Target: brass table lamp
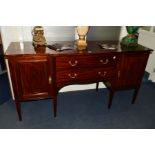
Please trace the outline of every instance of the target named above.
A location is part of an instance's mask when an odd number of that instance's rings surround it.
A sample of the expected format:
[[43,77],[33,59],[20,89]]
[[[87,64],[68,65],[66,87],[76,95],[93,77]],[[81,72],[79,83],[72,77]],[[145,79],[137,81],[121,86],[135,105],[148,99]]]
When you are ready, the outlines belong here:
[[46,40],[44,36],[44,30],[42,26],[35,26],[32,31],[33,41],[33,45],[34,47],[45,46],[47,45]]
[[86,36],[88,32],[89,28],[89,26],[77,26],[76,29],[77,35],[78,33],[79,38],[80,39],[76,40],[76,45],[78,50],[85,50],[87,47]]
[[122,46],[134,47],[138,45],[138,28],[139,30],[140,26],[126,26],[127,34],[128,32],[127,36],[123,37],[121,43]]

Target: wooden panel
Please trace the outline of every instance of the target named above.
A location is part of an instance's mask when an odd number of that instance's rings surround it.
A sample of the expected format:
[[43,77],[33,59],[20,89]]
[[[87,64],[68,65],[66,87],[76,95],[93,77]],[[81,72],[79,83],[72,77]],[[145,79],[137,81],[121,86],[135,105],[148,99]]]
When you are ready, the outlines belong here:
[[14,80],[16,84],[16,90],[18,94],[18,99],[29,99],[39,97],[45,97],[49,96],[49,85],[48,81],[50,72],[48,68],[49,68],[49,63],[47,57],[17,57],[16,59],[12,59],[11,64],[13,66],[14,70],[14,75],[16,79],[14,79]]
[[121,72],[121,76],[120,80],[121,78],[120,85],[123,87],[135,87],[139,85],[140,85],[145,69],[147,62],[149,54],[150,53],[146,53],[142,52],[143,53],[125,53],[123,59],[122,67]]
[[56,60],[56,65],[57,69],[64,69],[75,68],[92,67],[111,67],[116,65],[117,61],[117,54],[115,53],[116,54],[112,54],[108,53],[110,54],[104,53],[106,54],[94,55],[89,55],[73,56],[65,56],[57,57]]
[[58,83],[65,82],[71,82],[75,81],[77,82],[79,80],[95,80],[93,81],[98,80],[103,81],[110,77],[115,77],[117,76],[116,71],[116,69],[114,68],[92,68],[91,70],[83,69],[70,70],[58,71],[56,75],[57,75],[57,81]]

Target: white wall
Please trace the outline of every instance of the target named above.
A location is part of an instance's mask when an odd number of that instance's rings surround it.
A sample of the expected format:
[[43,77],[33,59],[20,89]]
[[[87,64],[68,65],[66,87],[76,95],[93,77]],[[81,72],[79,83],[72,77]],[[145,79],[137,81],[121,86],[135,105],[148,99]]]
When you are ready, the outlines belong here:
[[73,26],[44,26],[44,29],[45,37],[47,41],[47,42],[54,41],[74,41],[75,39],[75,27]]
[[[90,40],[119,40],[127,34],[125,26],[90,26],[90,29],[88,33],[87,39]],[[33,27],[31,26],[1,26],[1,29],[0,29],[2,37],[4,49],[5,51],[10,43],[10,42],[15,41],[32,41],[32,36],[31,32]],[[75,27],[73,26],[44,26],[44,31],[47,42],[54,41],[71,41],[75,40]]]
[[[3,42],[4,50],[6,50],[11,41],[32,41],[32,36],[31,32],[33,27],[31,26],[1,26],[1,33]],[[124,26],[123,27],[119,26],[90,26],[90,29],[88,33],[87,39],[90,40],[119,40],[126,35],[126,30]],[[75,39],[75,27],[73,26],[44,26],[44,34],[47,41],[47,42],[54,41],[74,41]]]
[[[31,32],[33,28],[32,26],[1,26],[1,33],[3,42],[4,50],[6,50],[10,43],[14,41],[32,41],[32,36]],[[75,35],[74,26],[45,26],[44,29],[45,39],[46,37],[47,42],[54,41],[73,41],[75,39]]]
[[[139,32],[139,36],[138,43],[144,46],[152,49],[155,50],[155,32],[153,31],[155,27],[147,26],[146,28],[145,26],[143,30],[142,28]],[[150,73],[149,80],[153,81],[154,83],[155,81],[155,70],[154,72],[155,68],[155,51],[153,51],[152,54],[150,54],[146,68],[146,71]],[[150,27],[150,31],[149,29]]]
[[21,36],[22,34],[21,27],[15,26],[2,26],[1,29],[1,33],[3,45],[4,51],[5,51],[10,43],[10,42],[15,41],[21,41],[19,40],[23,37]]
[[121,26],[120,34],[119,39],[120,42],[121,40],[121,39],[127,35],[126,27],[125,26]]
[[120,36],[121,26],[91,26],[88,33],[87,38],[87,40],[118,40]]

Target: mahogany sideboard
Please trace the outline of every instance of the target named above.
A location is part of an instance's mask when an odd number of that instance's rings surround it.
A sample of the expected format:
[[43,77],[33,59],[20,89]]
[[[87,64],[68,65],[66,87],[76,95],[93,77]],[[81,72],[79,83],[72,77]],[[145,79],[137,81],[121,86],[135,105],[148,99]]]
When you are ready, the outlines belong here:
[[19,119],[22,120],[21,109],[20,103],[23,101],[34,100],[48,98],[52,98],[53,102],[54,116],[56,116],[57,106],[57,96],[60,89],[65,86],[73,84],[83,84],[96,83],[96,89],[98,89],[99,82],[104,82],[105,86],[110,90],[108,108],[110,108],[112,103],[112,99],[115,91],[119,90],[130,89],[135,89],[134,93],[132,103],[135,101],[142,79],[148,59],[151,50],[140,45],[136,47],[121,47],[119,42],[107,42],[105,43],[117,45],[117,49],[113,50],[106,49],[102,49],[98,46],[100,42],[90,41],[88,44],[87,50],[83,51],[74,50],[58,51],[54,51],[46,47],[42,47],[34,49],[31,42],[26,42],[22,43],[16,42],[12,42],[9,46],[5,53],[5,57],[8,61],[13,89],[14,94],[14,98]]

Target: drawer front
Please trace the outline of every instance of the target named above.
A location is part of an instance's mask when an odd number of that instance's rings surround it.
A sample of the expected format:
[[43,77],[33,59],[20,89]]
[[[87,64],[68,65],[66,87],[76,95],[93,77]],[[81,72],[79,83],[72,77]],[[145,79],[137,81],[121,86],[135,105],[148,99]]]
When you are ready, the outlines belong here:
[[71,82],[76,81],[76,82],[84,80],[84,81],[87,80],[87,81],[92,80],[105,80],[112,77],[116,77],[116,69],[114,68],[97,68],[93,69],[78,69],[70,70],[58,71],[56,75],[57,83],[66,82]]
[[56,67],[59,71],[59,69],[65,69],[63,68],[68,69],[74,68],[91,67],[109,67],[116,66],[117,60],[117,55],[115,54],[110,54],[104,53],[106,54],[98,55],[91,55],[75,56],[65,56],[57,57],[56,60]]

